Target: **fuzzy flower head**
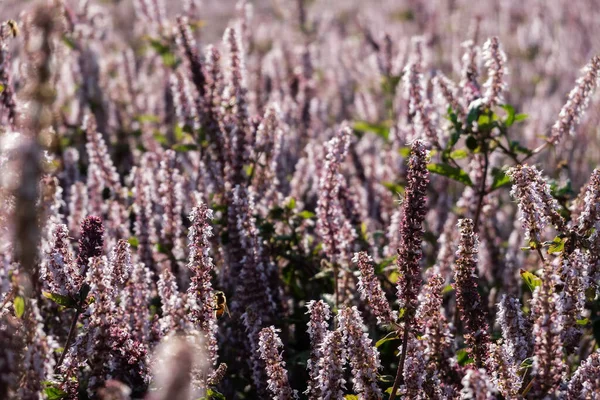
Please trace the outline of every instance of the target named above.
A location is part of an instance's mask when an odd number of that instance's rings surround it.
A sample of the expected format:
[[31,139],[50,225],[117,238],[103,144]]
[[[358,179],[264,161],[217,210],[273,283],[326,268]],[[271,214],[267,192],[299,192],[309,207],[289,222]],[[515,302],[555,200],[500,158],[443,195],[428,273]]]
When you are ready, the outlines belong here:
[[82,271],[86,271],[89,264],[89,260],[94,257],[98,257],[102,255],[104,243],[104,228],[101,218],[94,216],[88,216],[81,222],[81,237],[79,241],[79,251],[77,259],[77,266],[81,269],[82,275],[86,275]]
[[552,128],[550,142],[554,144],[558,143],[566,134],[574,135],[576,126],[580,121],[588,106],[591,98],[600,81],[600,56],[595,56],[583,69],[583,75],[577,80],[576,85],[569,94],[567,102],[560,111],[558,119]]
[[345,307],[338,315],[339,326],[343,333],[343,337],[347,350],[348,361],[352,369],[353,385],[355,392],[361,396],[368,399],[375,398],[381,398],[382,394],[380,389],[377,384],[377,371],[381,368],[379,358],[379,354],[368,335],[361,316],[355,305],[353,308]]
[[344,378],[344,366],[346,358],[346,352],[342,333],[339,329],[334,331],[329,331],[326,335],[322,343],[321,348],[322,356],[319,362],[318,369],[318,376],[319,390],[321,394],[320,399],[327,400],[335,400],[343,398],[346,381]]
[[514,364],[519,364],[531,354],[533,343],[531,339],[531,324],[522,312],[520,299],[504,294],[498,304],[498,311],[496,315],[496,320],[502,331],[503,343],[505,350],[505,354],[509,361]]
[[268,375],[267,387],[272,394],[272,398],[278,400],[289,400],[298,398],[296,392],[292,390],[289,384],[287,372],[285,368],[285,363],[282,359],[279,349],[283,347],[283,344],[277,333],[281,331],[271,326],[261,330],[259,336],[259,351],[261,359],[265,362],[267,377]]
[[343,127],[326,145],[327,153],[319,183],[319,195],[316,212],[318,217],[317,224],[317,230],[323,241],[323,250],[332,263],[347,263],[350,258],[350,251],[356,235],[354,230],[345,215],[340,197],[340,191],[342,186],[346,185],[346,181],[340,169],[348,153],[352,132],[349,127]]
[[75,295],[79,289],[81,283],[81,279],[69,247],[69,240],[67,226],[60,224],[52,226],[52,239],[51,248],[47,254],[46,261],[42,264],[41,273],[41,277],[43,281],[47,286],[50,292],[65,295]]
[[359,278],[358,287],[362,299],[367,301],[376,317],[379,324],[391,324],[396,320],[397,316],[391,309],[390,305],[386,298],[379,281],[374,273],[373,266],[373,259],[365,252],[359,252],[354,255],[353,261],[357,266],[361,274]]
[[548,262],[544,268],[544,276],[542,280],[542,285],[535,289],[531,303],[531,314],[534,321],[533,327],[534,347],[534,356],[533,371],[536,376],[534,392],[541,395],[551,392],[556,389],[563,380],[567,371],[563,358],[563,344],[561,339],[562,327],[559,323],[559,316],[557,308],[557,304],[559,297],[555,290],[552,278],[552,267]]
[[478,238],[474,231],[474,225],[472,219],[460,219],[458,223],[460,238],[455,264],[454,287],[456,291],[457,308],[465,328],[465,340],[470,354],[474,360],[476,366],[482,367],[486,358],[487,346],[490,341],[489,330],[482,300],[478,291],[477,276],[475,272],[477,268]]
[[488,70],[488,79],[484,85],[485,92],[484,97],[486,107],[491,108],[504,102],[504,93],[507,88],[506,77],[508,73],[506,66],[506,55],[503,51],[498,37],[492,37],[486,41],[483,47],[483,57],[485,65]]
[[589,355],[587,359],[583,361],[572,377],[568,385],[567,398],[570,399],[594,399],[600,392],[600,350],[596,350],[595,352]]
[[310,316],[307,332],[309,335],[311,343],[311,350],[310,357],[307,362],[307,367],[309,374],[309,380],[306,392],[310,399],[320,399],[320,387],[318,383],[319,371],[319,363],[323,356],[322,347],[324,339],[328,332],[328,322],[331,317],[330,306],[322,300],[316,301],[313,300],[307,303],[308,312]]
[[122,287],[124,285],[128,278],[132,268],[131,258],[130,245],[126,240],[120,239],[111,254],[110,260],[111,268],[115,284]]
[[423,222],[427,213],[426,200],[429,173],[427,169],[428,152],[423,141],[416,139],[411,148],[411,153],[408,164],[407,182],[404,201],[402,205],[403,209],[403,215],[400,227],[400,235],[401,239],[398,251],[397,264],[400,275],[397,286],[397,290],[400,307],[405,309],[405,320],[413,318],[418,306],[418,295],[422,281],[420,264],[422,253]]
[[550,186],[542,176],[540,171],[534,166],[521,165],[508,169],[507,174],[513,183],[511,194],[519,203],[519,209],[523,228],[525,231],[525,239],[534,241],[539,244],[541,240],[541,233],[547,225],[552,224],[560,232],[565,230],[565,221],[558,211],[559,207],[557,202],[550,193]]

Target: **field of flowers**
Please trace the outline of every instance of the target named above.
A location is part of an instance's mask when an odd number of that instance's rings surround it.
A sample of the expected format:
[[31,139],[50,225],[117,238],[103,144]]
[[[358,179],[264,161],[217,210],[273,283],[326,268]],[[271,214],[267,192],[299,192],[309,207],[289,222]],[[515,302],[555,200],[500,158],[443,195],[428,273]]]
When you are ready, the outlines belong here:
[[0,0],[0,399],[77,399],[124,400],[319,399],[541,399],[600,400],[600,90],[600,1],[328,0]]

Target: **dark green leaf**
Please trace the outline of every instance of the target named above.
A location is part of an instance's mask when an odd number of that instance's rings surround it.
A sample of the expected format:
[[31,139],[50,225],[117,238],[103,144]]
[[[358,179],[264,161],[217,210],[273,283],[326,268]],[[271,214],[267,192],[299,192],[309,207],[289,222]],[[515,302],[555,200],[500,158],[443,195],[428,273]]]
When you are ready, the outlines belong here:
[[510,146],[511,150],[514,152],[522,153],[523,154],[529,155],[533,152],[531,150],[523,146],[517,141],[511,141]]
[[70,37],[66,35],[63,35],[62,40],[65,45],[72,50],[76,48],[76,42]]
[[168,145],[168,140],[166,136],[157,131],[158,132],[155,132],[153,136],[154,138],[159,144],[164,145]]
[[389,124],[381,123],[383,124],[374,124],[364,121],[356,121],[353,127],[354,130],[362,133],[371,132],[381,137],[386,141],[390,140],[389,139],[389,134],[390,128]]
[[459,349],[456,353],[457,361],[460,366],[464,366],[472,363],[475,361],[471,358],[469,358],[467,351],[464,349]]
[[25,302],[23,297],[21,296],[16,296],[14,299],[13,304],[15,315],[18,318],[22,318],[23,315],[25,311]]
[[504,121],[505,125],[508,127],[512,126],[515,121],[515,111],[514,107],[508,104],[504,105],[499,106],[504,109],[506,111],[507,115]]
[[172,145],[172,149],[177,152],[185,153],[185,152],[198,150],[198,146],[195,144],[178,144],[173,146]]
[[80,303],[84,303],[91,289],[90,285],[86,283],[84,283],[81,288],[79,292],[79,295]]
[[468,136],[465,143],[466,143],[467,149],[468,147],[471,151],[475,151],[479,146],[479,144],[477,140],[474,136]]
[[67,393],[64,391],[58,388],[54,387],[48,387],[43,390],[45,395],[46,395],[48,400],[59,400],[63,399],[67,397]]
[[524,280],[531,292],[534,292],[536,287],[540,286],[542,284],[542,280],[538,277],[529,271],[522,270],[521,269],[520,274],[523,280]]
[[528,118],[528,114],[520,113],[521,114],[517,114],[514,119],[515,122],[518,122],[526,120]]
[[411,148],[409,147],[402,147],[398,149],[398,153],[405,158],[409,157],[410,156]]
[[454,287],[450,284],[449,284],[445,286],[442,291],[442,295],[446,295],[445,294],[453,291],[454,289]]
[[146,122],[151,123],[159,123],[160,121],[159,117],[155,115],[149,114],[141,114],[143,115],[136,116],[135,119],[138,122],[142,123]]
[[289,200],[288,204],[286,206],[287,209],[290,210],[294,210],[296,207],[296,199],[292,197]]
[[466,172],[459,168],[453,167],[447,164],[439,163],[432,163],[427,165],[427,169],[431,172],[437,174],[447,177],[462,183],[468,186],[472,186],[472,182],[469,176]]
[[468,157],[468,152],[464,149],[458,149],[451,152],[450,155],[451,158],[457,160],[463,159],[467,157]]
[[383,338],[377,341],[375,345],[375,347],[379,347],[386,342],[394,340],[398,340],[399,338],[397,334],[397,332],[393,331],[388,334]]
[[506,185],[510,184],[510,179],[506,174],[504,170],[497,168],[493,168],[492,170],[493,182],[490,190],[494,190]]
[[252,176],[254,168],[254,165],[245,165],[244,168],[245,173],[247,177],[248,177]]
[[597,345],[600,345],[600,318],[598,318],[593,321],[592,328],[595,340]]
[[563,251],[567,239],[565,238],[561,238],[557,236],[553,240],[550,244],[548,249],[548,253],[550,254],[559,253]]
[[491,122],[492,122],[490,116],[485,114],[481,115],[480,115],[477,121],[478,125],[480,129],[488,129]]
[[57,304],[64,307],[69,308],[75,308],[77,304],[77,302],[72,298],[68,296],[64,296],[56,293],[44,292],[42,292],[43,296],[53,301]]
[[467,117],[467,125],[470,125],[479,118],[480,111],[478,107],[474,107],[469,110]]
[[532,367],[533,365],[533,358],[529,357],[531,358],[527,358],[521,362],[519,369],[527,369]]
[[298,215],[299,217],[303,219],[310,219],[314,217],[315,217],[316,214],[313,212],[306,210],[299,212]]
[[226,400],[225,396],[219,392],[211,388],[207,389],[207,399],[210,400]]
[[383,182],[382,185],[384,186],[394,194],[394,195],[399,194],[404,194],[405,190],[404,186],[391,182]]

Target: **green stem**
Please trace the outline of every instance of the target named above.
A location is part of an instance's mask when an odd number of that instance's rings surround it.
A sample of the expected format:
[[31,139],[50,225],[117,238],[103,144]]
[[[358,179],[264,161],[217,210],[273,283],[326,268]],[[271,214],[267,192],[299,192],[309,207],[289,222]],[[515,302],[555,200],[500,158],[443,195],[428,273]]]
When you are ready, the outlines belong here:
[[396,396],[396,393],[400,384],[404,379],[403,374],[409,336],[409,332],[410,326],[408,321],[405,322],[401,355],[396,375],[392,389],[388,400],[394,400]]

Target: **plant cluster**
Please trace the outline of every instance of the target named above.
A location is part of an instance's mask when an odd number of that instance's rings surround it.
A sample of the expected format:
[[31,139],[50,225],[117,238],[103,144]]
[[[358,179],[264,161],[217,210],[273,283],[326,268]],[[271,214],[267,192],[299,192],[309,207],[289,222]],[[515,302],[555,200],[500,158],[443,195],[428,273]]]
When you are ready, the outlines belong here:
[[2,9],[0,22],[0,399],[198,400],[223,399],[545,399],[592,400],[600,397],[600,175],[599,106],[596,90],[600,82],[599,2],[537,2],[526,7],[520,2],[414,1],[338,2],[298,0],[294,2],[167,0],[98,1],[42,0]]

